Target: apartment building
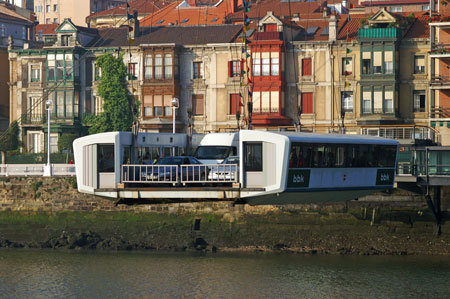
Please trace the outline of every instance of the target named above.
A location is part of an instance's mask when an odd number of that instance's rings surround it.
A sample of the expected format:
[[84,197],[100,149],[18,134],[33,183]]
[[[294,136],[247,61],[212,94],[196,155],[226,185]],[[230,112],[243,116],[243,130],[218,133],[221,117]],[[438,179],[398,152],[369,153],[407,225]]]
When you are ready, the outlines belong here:
[[120,5],[126,2],[125,0],[34,0],[34,10],[37,20],[41,24],[59,24],[67,18],[71,19],[73,24],[80,26],[86,26],[86,17],[94,13],[112,8]]
[[440,144],[448,146],[450,143],[450,52],[449,48],[450,40],[450,10],[447,1],[440,0],[436,2],[430,1],[431,8],[431,12],[428,20],[430,28],[430,45],[429,49],[430,65],[430,101],[429,105],[430,125],[438,132]]

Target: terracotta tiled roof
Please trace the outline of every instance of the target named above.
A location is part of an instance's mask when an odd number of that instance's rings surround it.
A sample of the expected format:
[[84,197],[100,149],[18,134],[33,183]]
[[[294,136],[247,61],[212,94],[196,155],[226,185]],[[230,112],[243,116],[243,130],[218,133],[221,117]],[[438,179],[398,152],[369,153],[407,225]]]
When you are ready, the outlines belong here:
[[[325,3],[329,5],[337,4],[341,4],[343,0],[331,0],[325,1],[321,0],[316,2],[297,2],[285,0],[264,0],[257,3],[250,3],[250,12],[247,13],[250,19],[259,19],[263,17],[270,11],[278,18],[290,18],[297,14],[302,19],[309,19],[314,18],[323,19],[323,7]],[[229,19],[234,20],[239,20],[243,14],[241,7],[238,12],[228,15]],[[348,8],[359,7],[358,0],[350,0],[348,3]]]
[[[338,38],[340,40],[347,40],[345,39],[353,40],[358,38],[358,29],[362,28],[362,19],[367,19],[373,15],[363,14],[359,14],[357,15],[351,15],[351,20],[344,19],[344,15],[342,18],[344,22],[343,26],[339,29]],[[427,20],[427,14],[423,12],[420,16],[416,16],[415,22],[408,27],[404,33],[404,38],[429,38],[430,33],[428,24]],[[395,14],[397,17],[401,16],[403,17],[408,15],[411,13],[405,13],[403,14]]]
[[154,13],[142,19],[140,24],[143,26],[166,26],[171,24],[183,26],[202,25],[210,24],[213,25],[224,23],[225,17],[231,10],[230,4],[230,0],[224,0],[216,6],[205,6],[183,7],[179,7],[179,4],[183,1],[177,1]]
[[429,25],[427,20],[428,16],[428,15],[424,13],[420,16],[417,17],[416,20],[405,35],[405,38],[430,38],[430,30]]
[[[156,0],[152,1],[144,0],[136,0],[129,3],[130,7],[129,6],[129,11],[131,14],[134,10],[138,11],[139,15],[146,15],[151,14],[158,10],[167,5],[172,1],[168,0]],[[90,15],[86,18],[89,19],[103,16],[122,15],[126,15],[126,4],[124,4],[113,8],[102,11]]]
[[[157,44],[172,43],[180,45],[191,45],[213,43],[224,43],[233,42],[242,30],[242,26],[238,25],[211,25],[207,26],[193,26],[141,27],[140,31],[141,33],[135,40],[133,45],[148,44]],[[99,31],[100,40],[96,42],[100,47],[121,47],[128,46],[128,28],[119,28],[117,29],[107,29]]]
[[398,0],[394,1],[367,1],[361,2],[361,5],[364,6],[375,6],[394,5],[408,5],[425,4],[429,4],[430,1],[428,0]]
[[[278,0],[267,0],[257,3],[250,3],[250,12],[246,13],[250,19],[256,20],[264,17],[268,13],[266,12],[272,11],[273,15],[279,18],[283,18],[286,16],[293,16],[294,14],[298,14],[304,16],[313,14],[319,12],[320,5],[316,2],[285,2]],[[243,12],[241,8],[240,11],[229,15],[230,20],[241,19],[243,16]]]
[[55,35],[56,33],[56,28],[60,25],[58,24],[40,24],[36,25],[36,34],[38,34],[42,29],[42,34],[45,35]]
[[358,38],[358,29],[362,28],[362,23],[361,23],[363,19],[368,19],[373,14],[358,14],[356,15],[351,15],[349,20],[347,14],[346,16],[342,15],[341,18],[342,26],[338,30],[338,34],[337,39],[340,40],[353,40]]

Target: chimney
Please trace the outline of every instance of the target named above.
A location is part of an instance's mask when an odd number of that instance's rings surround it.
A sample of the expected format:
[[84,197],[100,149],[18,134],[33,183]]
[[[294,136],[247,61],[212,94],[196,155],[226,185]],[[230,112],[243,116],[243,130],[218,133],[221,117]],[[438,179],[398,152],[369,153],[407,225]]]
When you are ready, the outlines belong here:
[[335,15],[331,15],[329,19],[329,41],[336,41],[337,39],[337,19]]
[[140,34],[140,29],[138,17],[138,13],[137,10],[134,10],[133,17],[132,27],[133,29],[132,34],[134,38],[138,37]]

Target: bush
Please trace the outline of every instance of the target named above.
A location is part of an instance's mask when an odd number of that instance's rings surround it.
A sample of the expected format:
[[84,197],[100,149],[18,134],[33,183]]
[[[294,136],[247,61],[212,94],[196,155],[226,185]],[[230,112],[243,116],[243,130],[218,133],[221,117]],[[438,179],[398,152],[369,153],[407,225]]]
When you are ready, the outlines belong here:
[[[47,161],[47,154],[45,153],[29,154],[31,153],[20,153],[16,151],[7,152],[6,159],[6,164],[45,164]],[[61,163],[65,164],[68,161],[73,160],[73,155],[68,155],[64,153],[53,153],[50,158],[52,163]]]

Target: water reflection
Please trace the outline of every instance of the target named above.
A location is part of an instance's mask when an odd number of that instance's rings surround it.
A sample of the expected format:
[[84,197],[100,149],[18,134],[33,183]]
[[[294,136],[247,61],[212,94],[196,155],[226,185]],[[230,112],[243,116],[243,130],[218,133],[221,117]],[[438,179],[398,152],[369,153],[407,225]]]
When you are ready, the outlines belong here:
[[264,254],[205,254],[138,252],[76,252],[33,250],[0,250],[0,295],[8,298],[93,297],[123,298],[150,297],[166,298],[179,297],[235,297],[332,298],[355,297],[384,298],[388,297],[403,298],[443,298],[450,294],[448,279],[450,272],[450,257],[372,257],[338,256],[315,256]]

